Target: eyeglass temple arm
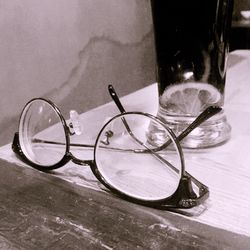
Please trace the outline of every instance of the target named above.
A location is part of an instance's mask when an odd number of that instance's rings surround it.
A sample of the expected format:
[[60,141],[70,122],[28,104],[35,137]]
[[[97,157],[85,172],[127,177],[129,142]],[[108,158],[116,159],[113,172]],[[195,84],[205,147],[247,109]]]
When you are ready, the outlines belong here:
[[[222,110],[222,108],[217,106],[210,106],[204,110],[190,125],[177,136],[177,140],[180,142],[182,140],[191,132],[197,127],[205,121],[212,117],[213,116],[218,113]],[[172,141],[170,140],[169,140],[160,146],[152,150],[159,151],[165,148],[170,145]]]
[[113,86],[110,84],[108,87],[109,92],[113,100],[117,106],[119,110],[121,113],[125,113],[126,112],[123,106],[120,101],[118,96],[115,91]]
[[[119,98],[115,91],[114,87],[110,84],[108,87],[109,92],[112,98],[119,110],[122,114],[126,112],[126,111],[121,103]],[[131,130],[125,118],[123,118],[125,117],[121,118],[129,134],[137,141],[138,141]],[[140,143],[141,145],[143,144],[141,143]]]
[[[177,136],[177,140],[180,141],[185,138],[188,134],[202,123],[213,116],[218,113],[222,110],[222,108],[217,106],[210,106],[202,112],[190,125]],[[109,92],[113,100],[122,114],[126,112],[123,106],[120,101],[118,96],[115,91],[115,90],[111,83],[108,87]],[[160,146],[152,150],[157,151],[162,150],[171,144],[171,140],[168,140],[167,142]],[[126,122],[126,127],[130,130]]]

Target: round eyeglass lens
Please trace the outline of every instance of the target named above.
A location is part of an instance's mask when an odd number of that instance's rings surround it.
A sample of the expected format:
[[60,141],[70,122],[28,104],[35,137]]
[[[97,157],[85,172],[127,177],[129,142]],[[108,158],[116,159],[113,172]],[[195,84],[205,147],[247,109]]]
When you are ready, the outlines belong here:
[[[97,174],[103,179],[107,185],[121,193],[133,198],[148,201],[155,201],[167,198],[171,196],[178,187],[180,179],[184,170],[182,154],[179,144],[177,145],[172,132],[159,120],[152,116],[141,113],[126,113],[116,117],[107,123],[100,133],[96,143],[95,154],[95,159],[98,170]],[[152,138],[148,138],[149,129],[152,123],[160,128],[165,135],[161,145],[153,143]],[[171,146],[166,147],[162,146],[166,142],[171,142]]]
[[42,99],[34,99],[26,105],[23,111],[20,119],[19,128],[19,139],[21,148],[26,157],[32,162],[38,165],[46,167],[52,166],[58,163],[64,156],[66,152],[66,136],[65,132],[64,127],[59,114],[55,108],[48,102]]

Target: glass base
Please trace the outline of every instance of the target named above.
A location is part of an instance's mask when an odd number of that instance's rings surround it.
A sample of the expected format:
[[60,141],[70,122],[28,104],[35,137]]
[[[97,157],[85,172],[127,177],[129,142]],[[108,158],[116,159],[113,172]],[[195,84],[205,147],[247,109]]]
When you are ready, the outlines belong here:
[[[228,123],[224,112],[222,110],[221,112],[210,118],[206,121],[196,128],[181,141],[182,147],[187,148],[204,148],[216,146],[226,141],[230,138],[231,132],[231,127]],[[158,112],[157,116],[165,122],[167,126],[171,128],[177,137],[187,126],[188,126],[194,121],[195,117],[187,117],[175,116],[167,114],[161,107]],[[150,144],[155,145],[162,145],[166,140],[164,133],[152,122],[149,127],[148,136],[148,140]]]

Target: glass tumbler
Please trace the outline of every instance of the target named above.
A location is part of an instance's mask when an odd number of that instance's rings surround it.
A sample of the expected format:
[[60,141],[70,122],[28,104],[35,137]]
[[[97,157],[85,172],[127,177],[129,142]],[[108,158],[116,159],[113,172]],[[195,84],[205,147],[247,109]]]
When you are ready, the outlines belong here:
[[[229,42],[228,42],[232,16],[233,4],[233,0],[177,0],[173,1],[163,0],[151,0],[155,40],[156,62],[156,73],[158,85],[159,97],[159,107],[157,116],[164,120],[169,127],[178,135],[183,130],[207,107],[213,105],[223,107],[224,103],[226,72],[226,65],[229,49]],[[229,139],[231,129],[223,109],[220,113],[211,118],[191,132],[182,142],[182,146],[188,148],[201,148],[213,146],[223,143]],[[159,142],[163,140],[161,130],[152,124],[150,128],[149,138],[158,138]]]

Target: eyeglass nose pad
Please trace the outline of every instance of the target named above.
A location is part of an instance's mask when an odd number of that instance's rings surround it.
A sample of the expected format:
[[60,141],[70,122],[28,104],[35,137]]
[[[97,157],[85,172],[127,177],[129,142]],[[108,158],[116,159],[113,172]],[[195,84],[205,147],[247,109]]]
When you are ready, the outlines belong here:
[[103,143],[105,145],[109,145],[110,143],[109,139],[114,135],[113,131],[111,130],[109,130],[105,132],[105,137],[102,141],[101,139],[101,143]]
[[[110,129],[105,132],[104,137],[101,141],[101,143],[105,145],[109,145],[110,143],[110,141],[109,141],[112,136],[114,135],[113,131],[113,127],[112,122],[110,128]],[[103,123],[104,126],[110,121],[111,117],[106,117]]]
[[73,133],[72,131],[71,134],[81,135],[83,131],[83,128],[80,121],[80,117],[76,110],[70,110],[70,119],[71,123],[70,121],[69,127],[73,129]]

